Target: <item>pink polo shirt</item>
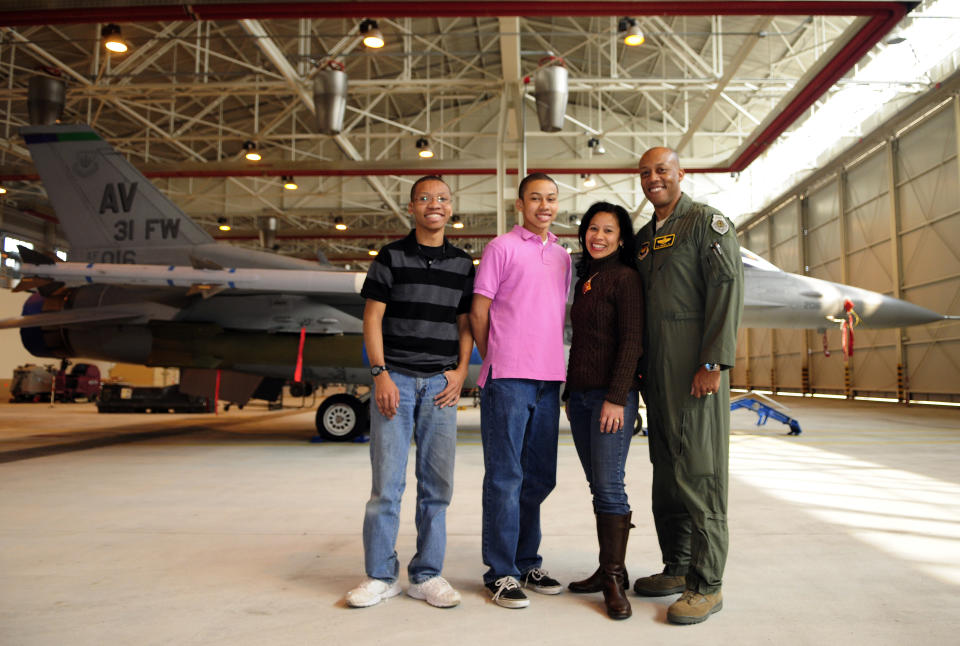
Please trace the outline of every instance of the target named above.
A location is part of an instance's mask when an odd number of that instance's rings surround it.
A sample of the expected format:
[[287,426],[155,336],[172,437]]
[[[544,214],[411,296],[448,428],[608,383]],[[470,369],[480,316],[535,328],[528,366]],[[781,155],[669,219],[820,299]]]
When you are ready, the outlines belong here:
[[548,381],[564,381],[566,377],[563,338],[565,308],[571,277],[571,260],[569,254],[557,242],[557,236],[549,232],[546,244],[535,234],[516,224],[513,230],[492,240],[485,248],[475,279],[474,293],[491,298],[489,331],[487,351],[477,384],[482,388],[488,378],[518,378]]

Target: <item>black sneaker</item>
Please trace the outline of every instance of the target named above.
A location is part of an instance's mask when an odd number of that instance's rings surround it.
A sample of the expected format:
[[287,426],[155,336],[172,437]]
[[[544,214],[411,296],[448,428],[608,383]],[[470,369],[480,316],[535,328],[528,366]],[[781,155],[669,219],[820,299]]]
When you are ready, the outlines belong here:
[[515,609],[524,608],[529,605],[529,600],[520,588],[518,581],[513,576],[504,576],[484,585],[490,592],[492,596],[492,600],[498,605],[502,607]]
[[543,594],[554,595],[562,592],[563,588],[560,582],[550,577],[546,571],[539,568],[534,568],[521,575],[521,582],[524,587],[528,587],[539,593]]

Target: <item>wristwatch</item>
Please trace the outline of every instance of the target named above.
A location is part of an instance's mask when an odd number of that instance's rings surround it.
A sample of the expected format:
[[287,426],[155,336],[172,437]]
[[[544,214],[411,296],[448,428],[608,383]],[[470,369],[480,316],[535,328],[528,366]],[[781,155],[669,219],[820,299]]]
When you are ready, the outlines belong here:
[[374,365],[376,366],[371,366],[370,370],[370,374],[375,377],[384,372],[388,371],[387,365]]
[[721,368],[720,364],[712,363],[706,363],[702,366],[709,372],[720,372]]

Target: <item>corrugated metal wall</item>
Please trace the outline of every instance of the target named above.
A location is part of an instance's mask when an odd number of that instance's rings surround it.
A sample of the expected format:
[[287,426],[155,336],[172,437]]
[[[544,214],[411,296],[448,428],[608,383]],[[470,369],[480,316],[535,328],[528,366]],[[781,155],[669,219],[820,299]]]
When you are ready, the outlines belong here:
[[[958,166],[960,102],[956,93],[934,109],[916,113],[914,122],[891,127],[879,144],[866,151],[859,148],[796,188],[796,195],[784,199],[752,219],[739,231],[742,244],[787,271],[853,285],[894,296],[945,314],[960,315],[960,170]],[[841,351],[839,329],[828,329],[826,345],[818,331],[741,329],[737,365],[731,377],[735,387],[929,400],[960,401],[960,320],[892,330],[855,329],[855,355],[846,362]]]

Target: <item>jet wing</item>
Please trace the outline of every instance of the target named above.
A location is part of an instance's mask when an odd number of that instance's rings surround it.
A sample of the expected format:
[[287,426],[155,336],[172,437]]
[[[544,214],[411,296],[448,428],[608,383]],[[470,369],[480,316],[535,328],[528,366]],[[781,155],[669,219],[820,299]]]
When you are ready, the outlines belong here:
[[137,312],[128,305],[124,305],[119,308],[108,306],[81,309],[39,313],[0,320],[0,329],[22,328],[27,327],[64,326],[95,322],[114,322],[131,321],[140,319],[144,316],[144,312]]
[[149,321],[173,320],[181,308],[163,304],[144,301],[132,304],[124,303],[32,313],[13,318],[0,320],[0,329],[57,326],[73,326],[92,323],[145,323]]

